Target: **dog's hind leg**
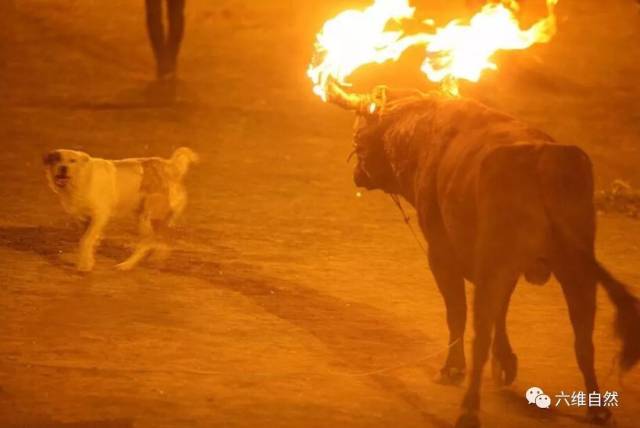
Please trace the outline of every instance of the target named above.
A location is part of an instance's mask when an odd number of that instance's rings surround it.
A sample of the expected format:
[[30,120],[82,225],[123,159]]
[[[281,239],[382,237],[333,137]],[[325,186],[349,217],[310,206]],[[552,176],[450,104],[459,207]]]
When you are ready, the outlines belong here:
[[178,219],[182,214],[186,206],[187,202],[187,197],[186,192],[181,184],[174,191],[171,197],[170,206],[171,211],[167,225],[169,227],[174,227]]
[[115,266],[120,270],[131,270],[141,261],[149,255],[152,251],[167,252],[168,247],[159,240],[158,236],[166,226],[168,216],[170,211],[168,207],[168,203],[165,196],[161,194],[154,194],[148,196],[144,202],[143,211],[140,217],[139,232],[141,238],[132,255],[127,259]]
[[127,271],[132,269],[150,253],[153,248],[152,243],[146,240],[143,240],[137,244],[135,249],[132,255],[124,261],[116,265],[116,269],[124,271]]
[[133,253],[124,261],[116,265],[116,269],[120,270],[127,271],[132,269],[149,254],[154,247],[154,232],[152,222],[148,215],[146,213],[141,216],[139,227],[139,233],[141,237],[140,241],[137,243]]

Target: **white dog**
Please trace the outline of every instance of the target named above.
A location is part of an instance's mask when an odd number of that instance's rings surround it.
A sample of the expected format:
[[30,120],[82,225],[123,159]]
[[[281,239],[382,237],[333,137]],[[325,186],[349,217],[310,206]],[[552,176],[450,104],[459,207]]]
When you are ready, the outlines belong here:
[[187,201],[187,194],[183,183],[183,179],[191,163],[198,160],[197,155],[189,148],[183,147],[176,150],[169,160],[157,157],[114,160],[94,158],[83,152],[63,149],[53,151],[45,155],[43,160],[46,168],[46,173],[50,187],[59,197],[65,211],[88,225],[80,243],[77,268],[82,271],[89,271],[93,268],[95,249],[108,222],[112,217],[128,214],[137,216],[139,221],[140,240],[131,256],[115,267],[124,270],[131,269],[154,249],[165,248],[158,239],[159,232],[173,224],[183,211]]

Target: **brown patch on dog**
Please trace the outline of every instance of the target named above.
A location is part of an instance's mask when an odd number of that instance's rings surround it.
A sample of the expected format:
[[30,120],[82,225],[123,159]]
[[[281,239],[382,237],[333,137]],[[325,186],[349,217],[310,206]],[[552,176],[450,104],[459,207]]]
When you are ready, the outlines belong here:
[[150,220],[155,223],[165,221],[171,214],[171,208],[169,200],[168,177],[169,175],[168,166],[161,161],[154,159],[149,159],[141,162],[143,173],[141,185],[141,192],[144,196],[143,209],[148,215]]
[[164,193],[168,193],[166,166],[160,161],[153,159],[148,159],[141,162],[143,170],[143,175],[141,185],[141,192],[147,194]]
[[56,150],[43,155],[43,164],[49,166],[59,162],[63,159],[62,158],[61,153]]
[[171,209],[168,197],[168,195],[163,193],[153,193],[145,197],[144,204],[144,210],[148,215],[150,220],[155,221],[163,221],[167,219],[171,213]]

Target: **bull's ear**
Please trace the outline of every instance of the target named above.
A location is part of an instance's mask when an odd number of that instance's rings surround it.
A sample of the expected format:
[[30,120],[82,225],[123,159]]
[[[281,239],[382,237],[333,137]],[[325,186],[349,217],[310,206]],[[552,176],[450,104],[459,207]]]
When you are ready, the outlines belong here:
[[58,162],[61,160],[61,156],[59,152],[56,150],[54,150],[43,155],[42,160],[44,165],[48,166]]

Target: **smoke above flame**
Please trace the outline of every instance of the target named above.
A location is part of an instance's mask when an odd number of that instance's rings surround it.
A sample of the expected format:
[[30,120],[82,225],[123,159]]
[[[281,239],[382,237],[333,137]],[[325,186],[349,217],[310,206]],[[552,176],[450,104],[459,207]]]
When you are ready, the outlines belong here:
[[[557,31],[554,8],[558,0],[547,0],[548,14],[527,29],[522,29],[516,15],[518,4],[513,0],[504,0],[499,3],[488,3],[466,23],[455,20],[442,27],[436,27],[431,19],[421,21],[433,31],[407,35],[402,29],[402,21],[415,20],[415,8],[411,7],[408,0],[374,0],[374,4],[363,10],[348,10],[327,21],[318,35],[315,46],[315,56],[306,73],[312,79],[314,92],[326,101],[328,83],[334,82],[342,86],[349,86],[348,77],[363,65],[397,60],[408,47],[419,45],[425,45],[425,59],[421,66],[422,71],[431,82],[442,82],[442,89],[454,95],[458,95],[456,80],[461,79],[477,82],[484,70],[498,68],[490,59],[497,51],[525,49],[536,43],[547,43]],[[387,29],[392,23],[399,29]]]

